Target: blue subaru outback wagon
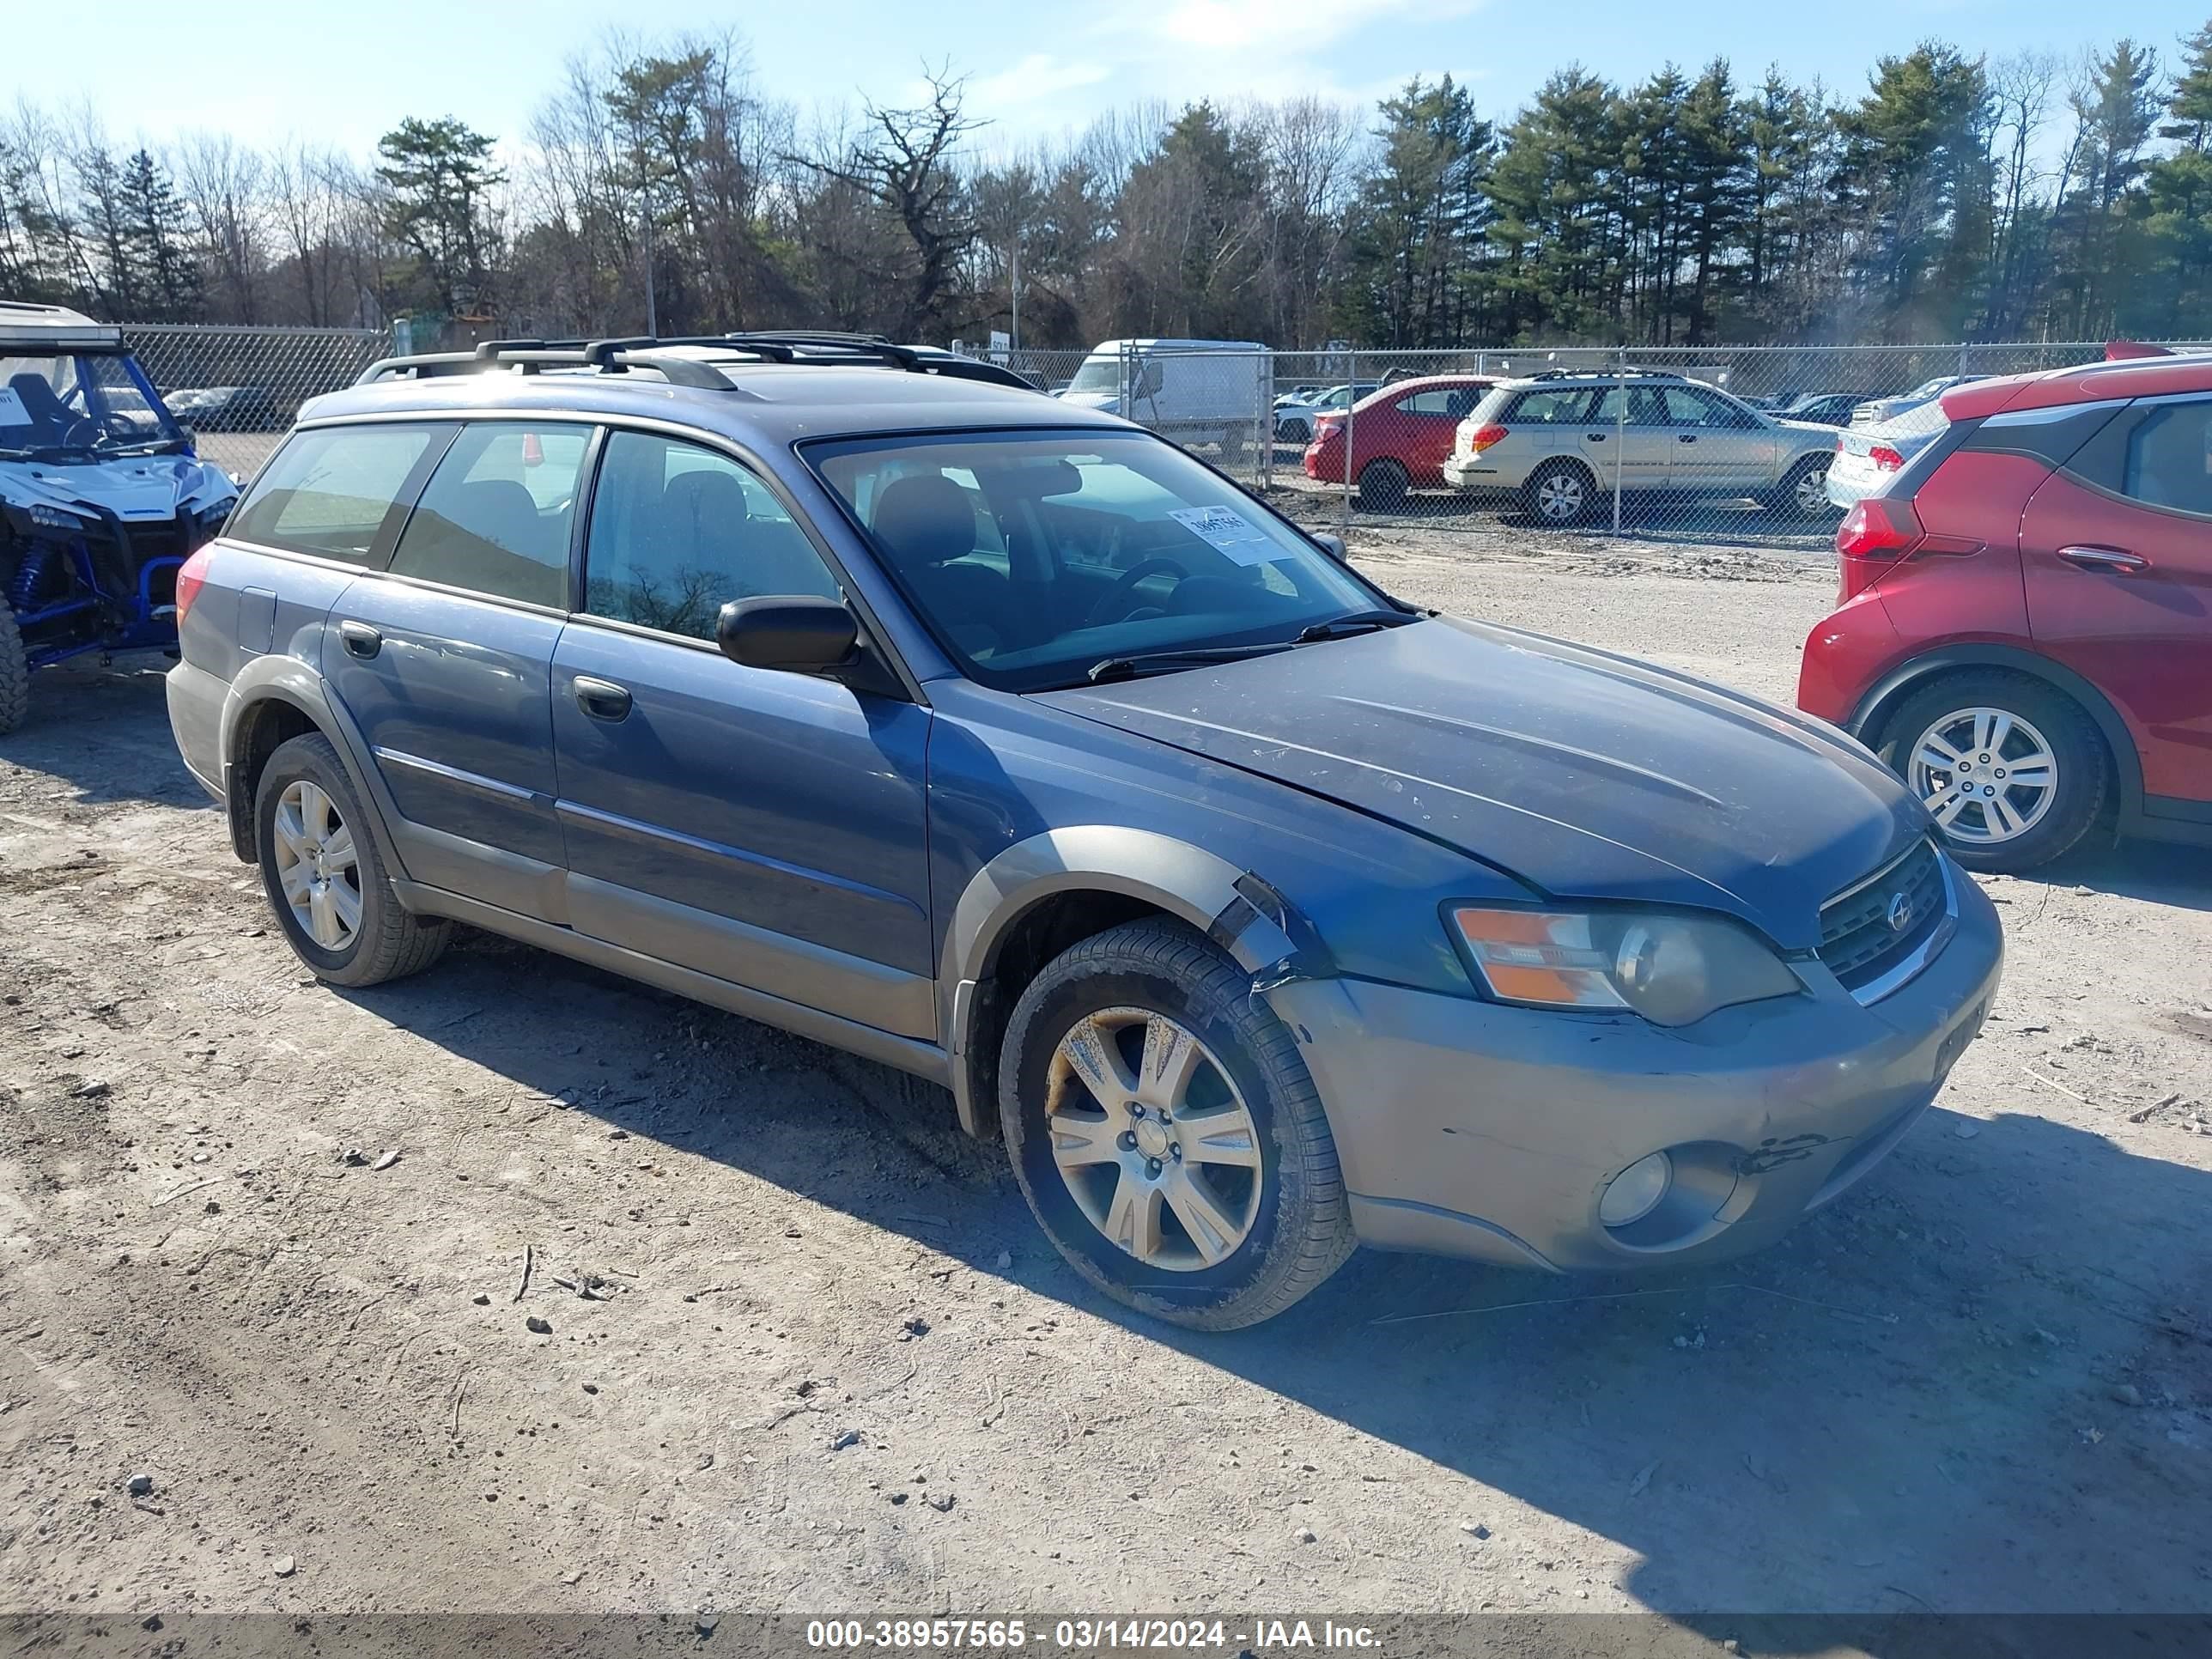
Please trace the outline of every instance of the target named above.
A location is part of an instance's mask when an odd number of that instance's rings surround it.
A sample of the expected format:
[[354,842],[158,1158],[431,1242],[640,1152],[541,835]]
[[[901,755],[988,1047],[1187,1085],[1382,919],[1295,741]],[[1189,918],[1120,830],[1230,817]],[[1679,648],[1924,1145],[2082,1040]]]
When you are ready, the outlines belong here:
[[1076,1270],[1114,1297],[1170,1321],[1218,1329],[1266,1319],[1323,1280],[1359,1243],[1561,1271],[1686,1265],[1760,1246],[1860,1179],[1911,1128],[1985,1016],[2001,969],[1995,911],[1939,848],[1921,805],[1864,749],[1809,719],[1632,659],[1398,603],[1313,537],[1179,448],[1122,421],[1037,397],[995,367],[854,338],[739,336],[395,360],[311,406],[178,585],[182,659],[167,680],[174,734],[301,958],[330,984],[363,987],[428,967],[456,921],[489,929],[866,1055],[949,1087],[965,1128],[1000,1138],[1039,1223]]

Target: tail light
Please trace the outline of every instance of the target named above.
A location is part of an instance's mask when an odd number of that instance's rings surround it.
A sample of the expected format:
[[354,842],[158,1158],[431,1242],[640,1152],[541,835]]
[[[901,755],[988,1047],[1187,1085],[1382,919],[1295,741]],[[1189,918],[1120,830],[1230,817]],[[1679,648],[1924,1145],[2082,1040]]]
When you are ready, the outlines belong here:
[[1840,560],[1840,604],[1868,588],[1887,569],[1917,550],[1924,537],[1922,526],[1910,500],[1869,496],[1855,503],[1849,510],[1835,537]]
[[213,546],[209,544],[194,551],[178,569],[174,586],[175,620],[179,629],[183,625],[186,614],[206,581]]
[[1502,424],[1492,422],[1483,425],[1473,433],[1468,441],[1468,453],[1477,454],[1504,440],[1509,434],[1508,428]]
[[1893,472],[1900,470],[1905,463],[1905,457],[1895,448],[1887,445],[1876,445],[1870,447],[1869,456],[1877,470],[1887,472]]

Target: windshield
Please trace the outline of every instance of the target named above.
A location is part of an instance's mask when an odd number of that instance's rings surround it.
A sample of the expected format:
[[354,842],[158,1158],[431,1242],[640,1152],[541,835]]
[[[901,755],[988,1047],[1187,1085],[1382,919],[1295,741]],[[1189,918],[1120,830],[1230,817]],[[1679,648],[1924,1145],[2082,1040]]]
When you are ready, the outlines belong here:
[[1388,601],[1268,509],[1171,445],[1146,434],[1006,433],[846,441],[807,447],[804,455],[866,530],[923,622],[972,678],[1004,690],[1029,690],[1082,683],[1105,659],[1199,648],[1292,642],[1312,625],[1371,613]]
[[1120,353],[1094,352],[1086,358],[1066,388],[1073,392],[1118,393],[1121,390],[1123,379],[1123,360]]
[[64,460],[184,447],[184,437],[134,360],[120,354],[0,355],[0,453]]

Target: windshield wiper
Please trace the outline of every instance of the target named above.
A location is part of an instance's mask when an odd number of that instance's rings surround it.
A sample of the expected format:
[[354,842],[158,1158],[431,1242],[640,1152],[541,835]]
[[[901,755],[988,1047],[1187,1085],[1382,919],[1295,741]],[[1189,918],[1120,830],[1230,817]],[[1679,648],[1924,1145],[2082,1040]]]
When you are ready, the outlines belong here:
[[1425,613],[1375,609],[1313,623],[1302,629],[1297,638],[1297,643],[1313,643],[1344,637],[1350,632],[1394,627],[1423,620]]
[[1091,684],[1133,678],[1151,672],[1170,672],[1173,669],[1237,660],[1291,649],[1297,642],[1285,641],[1234,646],[1168,650],[1105,659],[1091,665],[1085,677]]

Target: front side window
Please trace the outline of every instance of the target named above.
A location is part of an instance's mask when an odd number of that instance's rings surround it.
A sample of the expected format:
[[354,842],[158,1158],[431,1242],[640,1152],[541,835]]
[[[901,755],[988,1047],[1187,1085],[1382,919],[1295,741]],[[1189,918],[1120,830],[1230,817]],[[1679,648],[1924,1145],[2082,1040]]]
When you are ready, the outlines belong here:
[[375,423],[310,429],[296,433],[266,467],[225,528],[229,538],[357,564],[367,562],[388,520],[395,521],[412,496],[409,481],[435,445],[442,445],[452,434],[449,426]]
[[586,557],[585,610],[591,615],[711,641],[723,605],[742,599],[775,596],[841,597],[838,580],[798,525],[755,474],[729,457],[682,440],[619,429],[609,435],[593,498]]
[[2157,409],[2142,420],[2129,435],[2120,493],[2151,506],[2203,515],[2212,515],[2212,400],[2184,403]]
[[1754,423],[1747,413],[1724,399],[1702,390],[1677,386],[1658,388],[1668,425],[1678,427],[1696,427],[1711,428],[1733,428],[1747,427]]
[[802,453],[865,531],[921,618],[975,679],[1018,691],[1083,682],[1089,670],[1104,660],[1164,651],[1294,641],[1304,628],[1380,608],[1382,597],[1272,512],[1171,445],[1144,434],[1006,433],[825,441]]
[[590,428],[501,422],[467,425],[438,463],[404,530],[389,565],[392,573],[459,586],[489,597],[566,610],[571,524]]

